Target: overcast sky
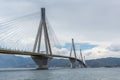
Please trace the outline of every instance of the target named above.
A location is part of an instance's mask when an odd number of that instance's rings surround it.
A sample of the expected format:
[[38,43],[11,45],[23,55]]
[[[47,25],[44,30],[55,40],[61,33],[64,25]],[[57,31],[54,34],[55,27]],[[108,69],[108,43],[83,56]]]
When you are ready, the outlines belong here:
[[[40,12],[40,8],[43,7],[47,8],[46,9],[47,18],[49,22],[57,36],[59,41],[62,43],[63,47],[60,51],[63,51],[63,53],[69,53],[69,51],[66,46],[68,46],[71,41],[71,38],[74,38],[76,45],[82,45],[81,47],[83,50],[83,55],[85,55],[87,59],[99,58],[104,57],[120,57],[120,11],[120,1],[118,0],[0,0],[0,21],[3,22],[8,20],[11,18],[13,18],[25,15],[26,14],[37,12]],[[31,42],[27,39],[26,38],[27,42]],[[33,29],[28,28],[31,30]],[[37,29],[38,25],[36,28]],[[77,51],[78,53],[78,48]]]

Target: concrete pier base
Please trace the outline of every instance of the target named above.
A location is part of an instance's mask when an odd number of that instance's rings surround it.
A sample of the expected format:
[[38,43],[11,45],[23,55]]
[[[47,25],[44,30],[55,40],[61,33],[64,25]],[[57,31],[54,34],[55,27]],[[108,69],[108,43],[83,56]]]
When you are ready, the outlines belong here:
[[32,56],[33,61],[34,60],[38,67],[37,69],[39,69],[43,70],[48,69],[48,61],[49,57],[37,56]]
[[79,62],[79,68],[83,68],[83,64],[82,66],[81,62]]
[[70,62],[70,66],[71,68],[75,68],[75,63],[76,59],[70,58],[69,57]]

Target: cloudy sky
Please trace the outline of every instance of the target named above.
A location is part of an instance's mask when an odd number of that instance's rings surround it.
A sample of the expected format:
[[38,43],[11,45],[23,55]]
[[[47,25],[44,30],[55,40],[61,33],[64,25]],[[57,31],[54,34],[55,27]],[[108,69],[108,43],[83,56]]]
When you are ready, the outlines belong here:
[[[55,47],[54,51],[59,52],[57,51],[61,52],[66,53],[67,56],[69,52],[69,48],[71,41],[71,40],[73,37],[76,45],[77,54],[78,53],[79,55],[79,46],[83,51],[83,55],[88,59],[100,58],[105,57],[120,57],[120,21],[120,1],[118,0],[0,0],[0,21],[3,22],[7,21],[13,18],[19,17],[24,15],[36,12],[40,12],[40,8],[43,7],[45,7],[47,11],[46,10],[47,18],[54,31],[56,34],[59,41],[62,45],[62,49],[56,49]],[[21,19],[19,23],[17,22],[13,24],[15,25],[19,25],[20,23],[24,25],[24,26],[29,24],[29,26],[33,23],[30,22],[32,22],[38,21],[36,20],[28,18],[31,20],[24,19],[24,20]],[[31,44],[34,37],[30,37],[30,36],[22,40],[23,43]],[[33,28],[35,28],[37,31],[38,26],[38,24],[36,24],[37,27],[26,27],[28,28],[23,27],[24,28],[27,30],[29,29],[31,32]],[[32,32],[28,34],[32,36]],[[39,20],[39,17],[35,17]],[[35,14],[38,15],[40,14]],[[34,35],[36,34],[35,32]]]

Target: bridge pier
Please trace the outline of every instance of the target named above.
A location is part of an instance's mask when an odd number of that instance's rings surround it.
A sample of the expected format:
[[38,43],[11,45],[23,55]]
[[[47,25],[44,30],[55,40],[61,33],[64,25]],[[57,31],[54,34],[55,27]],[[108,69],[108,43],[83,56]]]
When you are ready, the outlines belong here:
[[87,65],[83,62],[79,62],[79,67],[82,68],[87,68]]
[[70,66],[71,68],[75,68],[75,63],[76,59],[70,58],[69,57],[70,62]]
[[83,68],[84,67],[82,63],[80,61],[79,63],[79,68]]
[[48,65],[49,57],[41,56],[32,56],[32,58],[37,65],[39,67],[36,69],[40,69],[43,70],[48,69]]

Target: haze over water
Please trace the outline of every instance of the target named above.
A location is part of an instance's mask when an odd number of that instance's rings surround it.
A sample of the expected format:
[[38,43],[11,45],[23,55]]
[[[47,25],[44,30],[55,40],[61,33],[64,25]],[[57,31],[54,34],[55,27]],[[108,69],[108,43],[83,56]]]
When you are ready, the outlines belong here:
[[120,69],[118,68],[86,68],[80,69],[81,68],[77,69],[58,69],[42,70],[29,69],[24,69],[20,70],[22,69],[10,70],[0,70],[0,80],[119,80],[120,78]]

